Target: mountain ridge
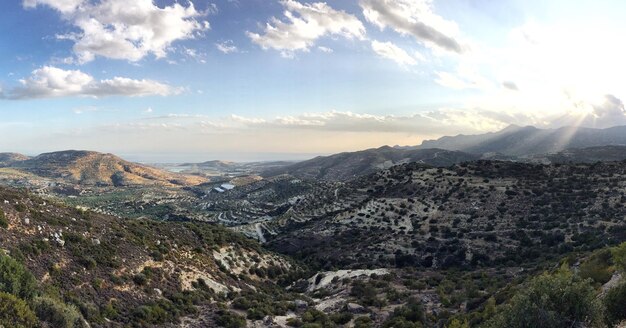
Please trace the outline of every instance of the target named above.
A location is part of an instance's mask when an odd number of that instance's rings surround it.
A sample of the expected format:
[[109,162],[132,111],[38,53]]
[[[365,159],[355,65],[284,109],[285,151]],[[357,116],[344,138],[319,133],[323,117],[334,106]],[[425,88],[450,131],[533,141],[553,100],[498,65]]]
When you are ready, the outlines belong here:
[[469,135],[445,136],[435,140],[424,140],[418,149],[437,148],[467,152],[477,154],[495,152],[513,156],[527,157],[533,155],[558,152],[571,148],[582,148],[613,145],[626,145],[626,126],[617,126],[603,129],[582,127],[574,127],[570,126],[551,129],[543,129],[532,126],[523,127],[512,125],[502,130],[483,134]]

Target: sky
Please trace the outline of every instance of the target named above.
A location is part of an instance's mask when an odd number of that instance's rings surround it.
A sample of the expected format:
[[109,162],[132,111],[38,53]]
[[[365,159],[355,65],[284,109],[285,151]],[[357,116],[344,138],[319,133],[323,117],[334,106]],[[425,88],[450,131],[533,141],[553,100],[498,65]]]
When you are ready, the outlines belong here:
[[575,125],[600,128],[626,124],[623,100],[626,96],[623,36],[626,32],[625,1],[444,0],[336,0],[324,2],[297,0],[9,0],[0,2],[0,151],[30,154],[69,149],[84,149],[115,153],[132,160],[147,162],[182,162],[218,159],[243,161],[308,158],[313,156],[390,145],[418,145],[424,140],[449,135],[486,133],[515,124],[552,128]]

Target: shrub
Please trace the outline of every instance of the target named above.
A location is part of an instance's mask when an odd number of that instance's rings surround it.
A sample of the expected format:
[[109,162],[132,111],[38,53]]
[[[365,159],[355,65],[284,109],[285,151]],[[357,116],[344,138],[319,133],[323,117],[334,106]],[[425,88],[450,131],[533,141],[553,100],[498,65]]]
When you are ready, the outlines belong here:
[[337,313],[334,313],[330,315],[330,320],[337,324],[342,325],[346,324],[352,320],[353,316],[353,314],[348,312],[341,312]]
[[246,319],[241,316],[237,314],[233,313],[229,311],[221,310],[223,311],[218,312],[216,322],[220,327],[231,328],[238,328],[246,326]]
[[32,274],[21,264],[10,257],[4,255],[0,255],[0,292],[12,294],[26,300],[30,300],[36,293],[36,281]]
[[26,302],[12,295],[0,292],[0,327],[6,327],[25,328],[37,326],[37,320],[35,315]]
[[406,305],[399,308],[395,309],[391,316],[387,319],[383,325],[383,327],[406,328],[419,328],[423,327],[423,323],[425,319],[423,309],[421,305],[417,299],[411,298]]
[[453,319],[449,325],[445,327],[450,328],[468,328],[470,327],[468,321],[466,320],[462,322],[461,321],[457,319]]
[[603,299],[603,303],[605,308],[606,323],[611,327],[623,320],[626,319],[626,280],[616,287],[609,290]]
[[601,325],[601,307],[596,298],[596,294],[590,279],[585,280],[573,274],[567,268],[562,268],[555,274],[544,274],[532,280],[526,287],[522,289],[510,300],[509,304],[500,307],[498,313],[482,327],[501,327],[520,328],[524,327],[547,328],[568,328],[573,326],[577,323],[585,323],[589,327],[596,327]]
[[355,319],[354,324],[354,328],[368,328],[372,327],[372,321],[370,317],[368,316],[362,316]]
[[73,328],[86,327],[82,316],[76,307],[68,305],[50,297],[36,297],[33,302],[35,311],[40,320],[47,322],[53,327],[66,328]]
[[582,278],[590,278],[596,282],[602,284],[608,282],[611,278],[613,274],[613,270],[611,266],[612,258],[611,251],[607,249],[603,249],[593,254],[587,261],[583,262],[580,266],[580,273],[579,273]]

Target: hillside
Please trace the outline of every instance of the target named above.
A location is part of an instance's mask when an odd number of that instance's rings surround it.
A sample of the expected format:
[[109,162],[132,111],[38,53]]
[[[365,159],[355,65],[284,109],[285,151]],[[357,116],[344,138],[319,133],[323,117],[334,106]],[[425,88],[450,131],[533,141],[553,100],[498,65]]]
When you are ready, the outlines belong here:
[[478,161],[459,165],[446,169],[431,168],[417,164],[406,164],[349,182],[344,186],[310,198],[303,198],[279,219],[266,224],[276,235],[268,234],[273,249],[306,258],[309,263],[317,262],[321,267],[330,267],[339,264],[356,268],[393,265],[444,268],[448,267],[489,266],[510,262],[518,265],[580,248],[589,249],[626,240],[626,223],[622,220],[626,213],[622,203],[626,198],[621,188],[626,184],[626,163],[602,163],[594,165],[550,166],[505,162]]
[[284,174],[288,174],[301,179],[313,179],[331,181],[344,181],[396,165],[411,162],[417,162],[440,167],[444,167],[466,161],[479,159],[478,156],[456,151],[448,151],[440,149],[425,149],[397,148],[385,146],[377,149],[371,149],[355,152],[349,152],[316,158],[294,164],[281,168],[265,171],[263,176],[274,176]]
[[60,179],[65,182],[86,185],[120,186],[133,185],[143,185],[182,186],[199,184],[207,180],[200,177],[173,173],[143,165],[126,161],[114,155],[88,151],[62,151],[42,154],[30,159],[13,163],[10,167],[46,178]]
[[[84,327],[79,323],[84,319],[94,327],[128,326],[141,327],[154,326],[172,326],[182,320],[187,327],[204,327],[216,325],[216,321],[232,318],[243,321],[222,310],[228,302],[227,295],[234,297],[242,293],[262,294],[266,290],[277,289],[275,282],[288,278],[294,268],[291,261],[264,250],[254,243],[215,225],[191,223],[171,223],[146,220],[128,220],[83,211],[57,204],[15,190],[0,188],[0,236],[1,240],[0,265],[0,298],[6,293],[13,294],[23,300],[37,312],[41,324],[24,324],[24,327]],[[4,319],[5,311],[0,305],[0,322]],[[273,290],[273,298],[280,300],[280,292]],[[267,271],[272,271],[272,278],[265,276]],[[23,265],[27,271],[18,268]]]
[[511,126],[498,132],[479,135],[462,135],[451,137],[443,137],[437,140],[426,140],[419,147],[420,149],[437,148],[462,151],[476,154],[491,153],[500,153],[505,155],[526,157],[531,155],[557,152],[572,148],[582,148],[611,145],[626,145],[626,125],[603,129],[598,129],[579,127],[566,127],[555,129],[541,129],[530,126],[525,127]]

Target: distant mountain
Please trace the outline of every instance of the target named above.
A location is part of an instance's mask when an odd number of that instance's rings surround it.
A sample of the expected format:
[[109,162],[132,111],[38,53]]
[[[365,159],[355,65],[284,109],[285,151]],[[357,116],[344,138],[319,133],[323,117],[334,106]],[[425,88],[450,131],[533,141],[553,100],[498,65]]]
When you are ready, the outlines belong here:
[[289,174],[299,178],[310,179],[318,179],[330,181],[343,181],[367,174],[399,164],[411,162],[417,162],[440,167],[446,167],[457,163],[479,159],[479,156],[457,151],[451,151],[439,149],[418,149],[407,147],[393,147],[385,146],[380,148],[353,152],[347,152],[323,157],[319,157],[284,167],[265,171],[263,176],[274,176],[282,174]]
[[33,158],[12,163],[11,167],[43,177],[62,179],[67,182],[89,185],[113,185],[117,186],[128,185],[161,185],[165,186],[182,185],[196,185],[207,181],[202,177],[178,174],[126,161],[114,155],[88,151],[81,151],[69,150],[42,154]]
[[532,126],[522,127],[512,125],[498,132],[478,135],[462,135],[451,137],[447,136],[436,140],[425,140],[419,149],[437,148],[449,150],[462,151],[476,154],[491,153],[500,153],[505,155],[526,157],[531,155],[557,152],[572,148],[581,148],[611,145],[626,145],[626,126],[620,126],[604,129],[599,129],[579,127],[566,127],[555,129],[540,129]]
[[217,160],[211,160],[213,161],[209,161],[198,163],[188,163],[180,164],[179,166],[183,167],[194,166],[206,169],[214,169],[221,170],[230,169],[237,166],[237,163],[229,161]]
[[22,154],[16,153],[0,153],[0,167],[10,165],[16,162],[27,160],[31,157]]

